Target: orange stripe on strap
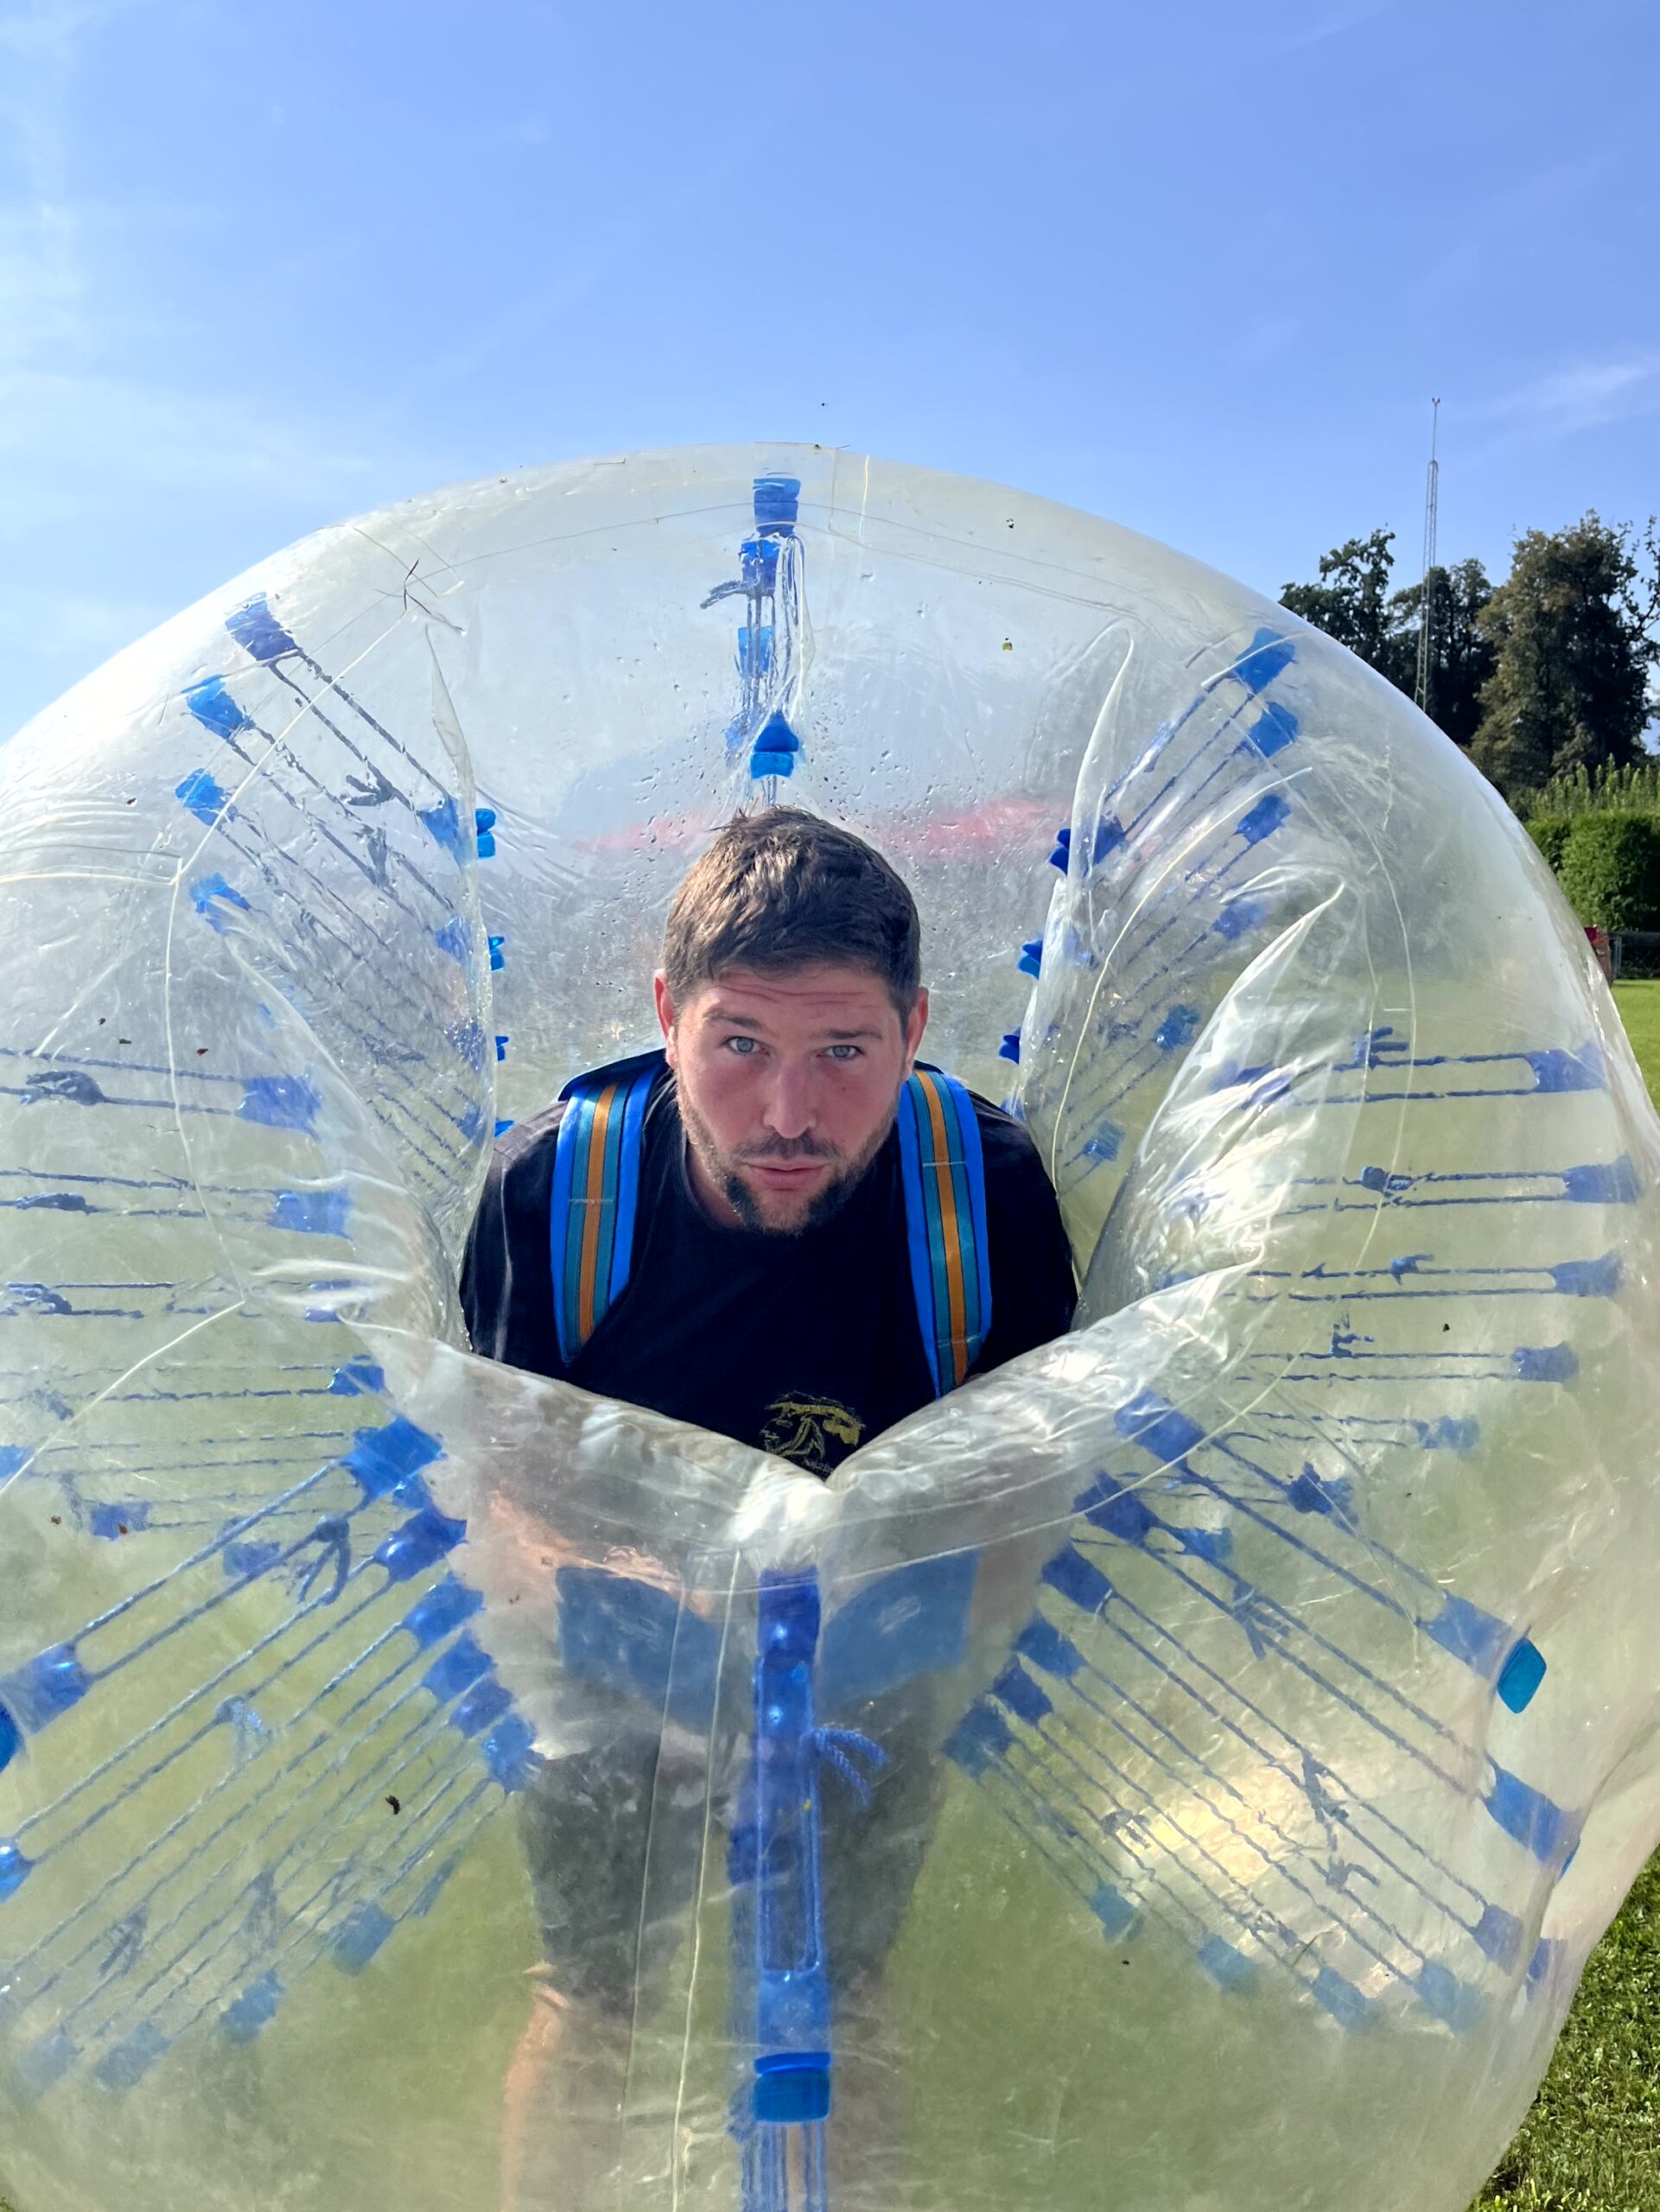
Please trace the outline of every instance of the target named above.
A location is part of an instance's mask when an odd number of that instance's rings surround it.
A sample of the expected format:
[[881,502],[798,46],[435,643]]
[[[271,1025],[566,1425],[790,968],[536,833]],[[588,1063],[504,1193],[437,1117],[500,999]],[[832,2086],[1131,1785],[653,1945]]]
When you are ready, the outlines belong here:
[[584,1208],[578,1287],[578,1335],[584,1344],[594,1330],[598,1247],[602,1213],[607,1127],[619,1086],[611,1083],[596,1096],[589,1134],[585,1186],[582,1203]]
[[955,1385],[960,1385],[966,1377],[968,1364],[966,1314],[961,1239],[957,1232],[957,1200],[950,1160],[943,1105],[936,1084],[925,1074],[922,1084],[927,1102],[933,1141],[932,1167],[938,1197],[945,1261]]

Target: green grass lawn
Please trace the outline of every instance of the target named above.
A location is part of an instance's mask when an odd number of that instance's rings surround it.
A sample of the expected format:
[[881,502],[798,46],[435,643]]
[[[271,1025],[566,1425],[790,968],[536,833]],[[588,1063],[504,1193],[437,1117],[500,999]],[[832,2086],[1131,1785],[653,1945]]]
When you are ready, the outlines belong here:
[[[1479,2202],[1510,2212],[1660,2212],[1660,1859],[1649,1865],[1588,1966],[1544,2083],[1522,2129]],[[1660,981],[1640,981],[1615,986],[1616,1001],[1653,1100],[1660,1106]]]
[[[1518,2135],[1478,2202],[1499,2212],[1660,2212],[1660,1858],[1657,1854],[1638,1881],[1619,1916],[1589,1962],[1544,2083]],[[1660,1106],[1660,981],[1620,984],[1614,995],[1652,1096]]]
[[1616,984],[1613,995],[1638,1059],[1647,1081],[1650,1096],[1660,1107],[1660,981],[1639,981]]

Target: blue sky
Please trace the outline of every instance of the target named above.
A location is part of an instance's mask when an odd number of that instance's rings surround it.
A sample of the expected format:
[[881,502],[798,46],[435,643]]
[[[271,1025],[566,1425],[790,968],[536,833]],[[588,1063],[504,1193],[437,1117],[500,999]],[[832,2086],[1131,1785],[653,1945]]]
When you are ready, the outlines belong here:
[[321,523],[446,480],[585,452],[744,436],[805,436],[1005,480],[1108,513],[1275,592],[1339,538],[1383,524],[1396,528],[1405,579],[1417,564],[1429,394],[1442,394],[1442,552],[1502,565],[1517,528],[1660,507],[1660,183],[1652,122],[1660,11],[1648,0],[1178,0],[1163,6],[801,0],[793,8],[417,0],[0,0],[0,735],[125,641],[259,556]]

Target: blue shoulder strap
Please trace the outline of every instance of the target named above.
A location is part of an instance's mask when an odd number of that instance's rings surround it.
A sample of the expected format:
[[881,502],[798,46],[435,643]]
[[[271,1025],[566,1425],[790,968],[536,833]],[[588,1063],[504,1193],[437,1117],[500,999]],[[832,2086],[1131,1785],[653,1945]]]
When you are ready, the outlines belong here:
[[978,1358],[992,1319],[983,1151],[973,1102],[964,1085],[938,1070],[919,1066],[901,1090],[898,1120],[908,1246],[919,1321],[937,1397],[964,1382]]
[[561,1095],[567,1105],[557,1136],[550,1222],[550,1256],[556,1323],[561,1357],[569,1368],[626,1284],[631,1268],[646,1103],[664,1059],[659,1053],[574,1081]]
[[[907,1243],[919,1328],[936,1396],[944,1395],[967,1379],[990,1327],[991,1306],[983,1154],[973,1103],[964,1086],[937,1070],[919,1067],[902,1088],[897,1117]],[[561,1095],[568,1106],[557,1132],[550,1220],[550,1255],[556,1320],[561,1357],[569,1368],[628,1282],[632,1262],[646,1102],[664,1061],[658,1054],[573,1081]]]

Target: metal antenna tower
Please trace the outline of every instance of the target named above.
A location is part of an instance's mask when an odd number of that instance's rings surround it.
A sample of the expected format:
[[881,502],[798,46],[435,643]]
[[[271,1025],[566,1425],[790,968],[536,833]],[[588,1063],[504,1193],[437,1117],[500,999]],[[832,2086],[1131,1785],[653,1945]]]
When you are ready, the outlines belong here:
[[1437,556],[1439,467],[1437,452],[1440,397],[1432,397],[1432,429],[1431,449],[1427,474],[1419,632],[1415,700],[1421,711],[1428,712],[1432,669],[1433,579]]

